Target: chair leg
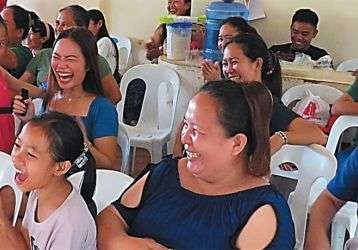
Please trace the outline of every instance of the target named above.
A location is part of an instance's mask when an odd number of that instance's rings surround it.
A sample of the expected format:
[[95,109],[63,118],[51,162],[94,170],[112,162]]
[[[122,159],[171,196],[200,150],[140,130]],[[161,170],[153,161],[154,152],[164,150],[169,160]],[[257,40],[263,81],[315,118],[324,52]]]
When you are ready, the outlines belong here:
[[334,250],[342,250],[344,245],[345,236],[345,232],[346,228],[343,224],[336,221],[333,221],[331,231],[331,249]]
[[128,171],[128,175],[130,175],[134,172],[133,171],[135,164],[136,147],[132,146],[130,148],[129,161],[128,165],[129,167]]
[[152,144],[151,153],[150,151],[151,155],[151,162],[153,163],[157,163],[161,161],[162,159],[162,151],[163,146],[162,144],[157,142],[153,142]]

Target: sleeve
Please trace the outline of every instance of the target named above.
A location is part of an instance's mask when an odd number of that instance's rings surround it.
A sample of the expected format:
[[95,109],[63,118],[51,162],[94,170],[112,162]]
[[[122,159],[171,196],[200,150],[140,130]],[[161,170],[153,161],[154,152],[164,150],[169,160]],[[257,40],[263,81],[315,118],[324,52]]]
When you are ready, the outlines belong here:
[[93,112],[94,117],[93,121],[94,120],[92,131],[92,139],[101,138],[101,137],[110,136],[117,136],[118,134],[118,117],[117,112],[113,104],[108,101],[108,100],[104,98],[100,98],[97,102],[94,108],[94,114]]
[[104,57],[100,55],[98,55],[98,63],[100,78],[102,79],[107,76],[107,75],[112,74],[111,71],[111,69],[108,63]]
[[344,164],[340,166],[337,170],[336,176],[331,180],[327,186],[327,189],[335,196],[339,199],[346,201],[353,201],[357,202],[358,188],[358,147],[356,147],[349,156]]
[[39,67],[40,58],[42,54],[41,51],[40,53],[36,55],[36,56],[32,58],[26,67],[26,71],[30,72],[32,75],[36,76],[37,74],[37,70]]
[[273,97],[273,107],[271,119],[270,124],[270,133],[271,135],[278,131],[287,131],[288,128],[291,122],[295,119],[299,117],[299,116],[283,104],[277,97]]
[[118,212],[122,217],[129,227],[132,225],[133,221],[138,213],[140,209],[140,204],[136,207],[134,208],[130,208],[122,204],[121,203],[122,196],[125,194],[128,189],[129,189],[137,182],[146,174],[149,172],[146,182],[144,186],[140,203],[141,203],[145,200],[148,194],[148,188],[147,190],[148,185],[147,183],[149,182],[152,174],[152,171],[155,165],[154,164],[150,164],[145,167],[145,168],[136,178],[128,187],[116,201],[112,202],[112,204]]
[[347,92],[352,98],[356,103],[358,100],[358,79],[356,79],[352,85],[348,88]]

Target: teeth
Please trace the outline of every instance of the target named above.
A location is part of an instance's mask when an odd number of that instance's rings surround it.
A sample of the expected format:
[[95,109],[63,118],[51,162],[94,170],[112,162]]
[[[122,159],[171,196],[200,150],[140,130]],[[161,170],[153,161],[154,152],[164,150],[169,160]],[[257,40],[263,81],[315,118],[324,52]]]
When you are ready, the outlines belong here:
[[15,168],[15,172],[18,173],[20,173],[21,175],[22,171],[20,170]]
[[187,151],[186,151],[188,158],[191,159],[195,158],[200,157],[200,154],[199,153],[195,153]]

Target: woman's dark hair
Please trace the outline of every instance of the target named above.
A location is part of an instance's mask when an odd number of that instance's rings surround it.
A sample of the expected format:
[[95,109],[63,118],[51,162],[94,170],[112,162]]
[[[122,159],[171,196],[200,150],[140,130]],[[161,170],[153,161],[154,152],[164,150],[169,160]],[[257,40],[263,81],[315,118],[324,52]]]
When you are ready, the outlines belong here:
[[[28,122],[32,126],[41,127],[44,134],[48,139],[50,147],[50,152],[54,161],[57,162],[69,161],[72,165],[71,169],[64,175],[67,177],[73,173],[84,169],[84,174],[80,192],[93,216],[96,215],[96,208],[93,200],[92,199],[95,189],[96,183],[96,165],[95,160],[90,151],[86,151],[84,145],[84,138],[81,130],[75,119],[68,115],[56,112],[47,112],[33,118]],[[75,163],[75,162],[83,153],[88,160],[80,169]]]
[[275,97],[281,98],[282,94],[282,86],[281,67],[277,57],[273,53],[268,50],[267,46],[262,37],[257,34],[244,33],[238,35],[232,39],[233,40],[225,45],[227,46],[232,43],[240,45],[240,46],[243,51],[244,55],[254,61],[259,58],[263,59],[263,63],[261,73],[262,81],[268,88]]
[[88,11],[89,18],[90,22],[91,20],[95,22],[96,24],[100,21],[102,21],[102,25],[97,34],[96,39],[97,41],[104,37],[105,37],[109,38],[112,43],[115,50],[116,66],[113,75],[117,82],[119,83],[121,77],[118,70],[119,68],[119,54],[118,49],[116,44],[110,36],[108,31],[106,25],[105,19],[103,14],[100,10],[96,9],[92,9]]
[[233,27],[240,33],[245,33],[258,34],[255,28],[249,25],[245,19],[241,17],[237,16],[233,17],[230,17],[222,21],[221,26],[227,24],[228,24]]
[[[76,43],[80,48],[83,55],[85,59],[86,75],[84,80],[82,84],[84,91],[94,94],[98,96],[104,96],[104,92],[101,84],[100,79],[97,56],[98,53],[95,39],[93,35],[87,28],[79,27],[75,27],[62,31],[55,41],[54,46],[62,39],[69,39]],[[50,74],[50,81],[53,81],[55,79],[53,70],[51,67]]]
[[184,0],[184,1],[187,5],[189,2],[190,6],[189,9],[186,11],[185,16],[190,16],[191,14],[191,0]]
[[199,93],[204,92],[208,94],[214,99],[218,106],[218,119],[225,131],[227,137],[231,137],[239,133],[246,135],[247,141],[246,151],[248,159],[248,169],[251,174],[255,176],[267,176],[270,172],[270,157],[269,134],[269,126],[272,109],[272,97],[268,89],[262,83],[256,82],[252,82],[242,85],[230,80],[221,80],[217,81],[209,82],[200,88]]
[[39,33],[40,37],[43,38],[47,38],[47,40],[42,44],[42,48],[52,48],[53,44],[55,40],[55,33],[53,27],[49,24],[43,21],[39,20],[34,20],[33,24],[31,26],[31,31],[34,33]]
[[82,27],[88,28],[89,24],[89,18],[87,10],[82,7],[83,6],[77,5],[69,5],[59,10],[59,12],[61,12],[65,10],[68,10],[72,12],[73,18],[77,26]]
[[13,13],[13,17],[15,25],[17,29],[23,29],[22,40],[24,40],[28,35],[29,30],[32,24],[35,20],[39,20],[39,18],[37,14],[33,12],[29,11],[28,11],[22,7],[17,5],[11,5],[4,8],[7,9],[11,9]]

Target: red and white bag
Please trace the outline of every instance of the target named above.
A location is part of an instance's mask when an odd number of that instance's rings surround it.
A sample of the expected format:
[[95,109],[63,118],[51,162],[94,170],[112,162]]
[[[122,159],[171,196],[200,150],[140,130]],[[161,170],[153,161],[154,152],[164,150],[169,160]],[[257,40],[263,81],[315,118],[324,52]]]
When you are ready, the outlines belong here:
[[318,96],[313,95],[309,90],[306,90],[306,97],[305,97],[296,103],[292,110],[296,113],[300,115],[302,118],[314,123],[322,127],[326,126],[330,116],[330,107],[328,103]]

